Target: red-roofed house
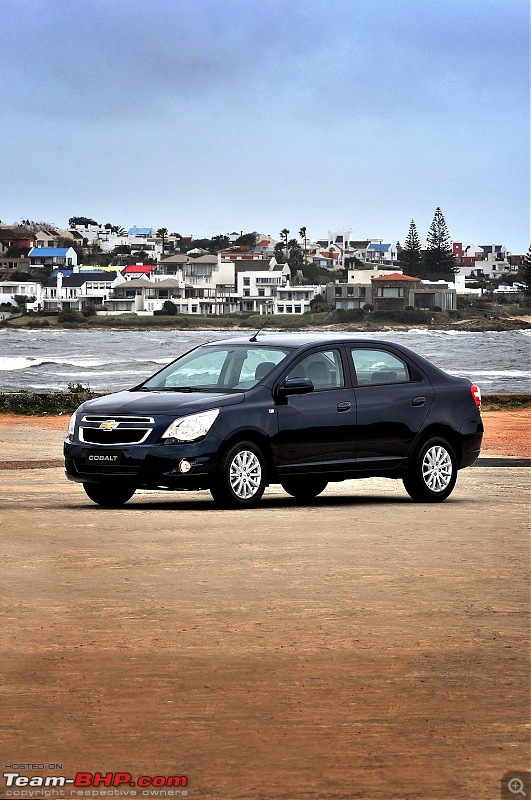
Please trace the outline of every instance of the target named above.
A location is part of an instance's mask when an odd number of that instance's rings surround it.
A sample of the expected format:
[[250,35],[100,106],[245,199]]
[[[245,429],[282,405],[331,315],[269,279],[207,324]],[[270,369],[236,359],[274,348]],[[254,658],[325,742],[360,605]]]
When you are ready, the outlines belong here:
[[393,311],[402,310],[409,305],[415,305],[411,301],[410,294],[414,294],[415,289],[419,288],[421,284],[420,279],[415,277],[398,273],[392,273],[387,275],[376,277],[371,279],[372,289],[372,304],[376,310],[384,310]]
[[132,280],[139,277],[144,276],[150,280],[152,279],[153,271],[156,269],[155,265],[131,264],[123,269],[121,273],[126,280]]

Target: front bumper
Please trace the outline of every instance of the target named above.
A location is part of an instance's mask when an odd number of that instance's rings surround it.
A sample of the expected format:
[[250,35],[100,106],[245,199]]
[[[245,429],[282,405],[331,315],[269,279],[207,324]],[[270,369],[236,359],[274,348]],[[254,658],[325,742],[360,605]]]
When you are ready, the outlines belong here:
[[[208,488],[218,463],[217,459],[220,441],[208,435],[203,441],[193,443],[173,444],[121,445],[117,447],[99,446],[97,449],[86,444],[64,440],[65,470],[67,477],[71,480],[84,483],[122,483],[139,488],[195,489]],[[102,458],[89,463],[88,456],[96,453],[99,457],[111,454],[119,454],[118,464],[106,463]],[[179,463],[184,459],[192,466],[186,474],[179,471]]]

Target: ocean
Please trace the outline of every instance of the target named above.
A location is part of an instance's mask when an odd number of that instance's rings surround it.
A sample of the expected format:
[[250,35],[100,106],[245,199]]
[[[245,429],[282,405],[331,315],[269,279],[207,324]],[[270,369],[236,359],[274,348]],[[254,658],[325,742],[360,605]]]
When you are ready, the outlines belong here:
[[[248,332],[226,331],[129,331],[111,330],[91,331],[69,330],[45,331],[0,329],[0,390],[66,390],[69,383],[80,383],[95,391],[117,391],[134,386],[181,354],[201,343],[244,335]],[[383,339],[402,344],[418,352],[449,373],[469,378],[480,387],[483,393],[522,393],[531,391],[531,331],[479,332],[443,331],[414,329],[406,331],[391,331],[359,334],[364,338]]]

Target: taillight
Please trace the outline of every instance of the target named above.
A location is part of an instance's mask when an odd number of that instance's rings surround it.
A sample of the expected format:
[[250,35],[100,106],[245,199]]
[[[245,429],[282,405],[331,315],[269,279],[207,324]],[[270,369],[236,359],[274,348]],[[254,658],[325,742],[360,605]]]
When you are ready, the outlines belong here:
[[470,390],[471,388],[471,393],[474,400],[478,409],[478,411],[481,411],[481,391],[479,387],[475,385],[471,385]]

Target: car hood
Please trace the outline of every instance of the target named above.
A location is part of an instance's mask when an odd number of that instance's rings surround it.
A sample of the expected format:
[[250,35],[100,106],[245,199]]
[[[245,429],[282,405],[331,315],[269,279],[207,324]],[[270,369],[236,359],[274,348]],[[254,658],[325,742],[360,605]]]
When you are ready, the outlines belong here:
[[86,413],[108,415],[140,415],[144,416],[163,415],[170,415],[181,416],[215,408],[243,402],[244,393],[233,393],[193,392],[195,393],[182,392],[152,391],[146,392],[124,391],[88,401],[82,404],[78,410]]

